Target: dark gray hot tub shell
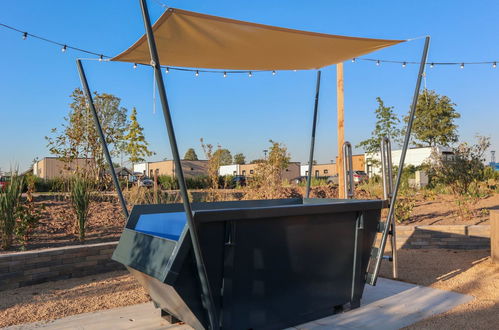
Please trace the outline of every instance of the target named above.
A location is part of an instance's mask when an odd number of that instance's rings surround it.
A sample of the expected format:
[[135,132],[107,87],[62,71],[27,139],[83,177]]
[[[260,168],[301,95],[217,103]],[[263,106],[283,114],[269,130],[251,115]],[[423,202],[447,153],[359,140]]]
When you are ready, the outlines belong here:
[[[302,323],[332,314],[335,307],[349,303],[354,307],[359,306],[365,282],[367,267],[379,222],[383,201],[314,199],[240,201],[193,204],[194,217],[217,312],[222,329],[277,329]],[[206,312],[202,305],[201,292],[190,236],[186,225],[179,236],[140,231],[136,227],[141,216],[165,214],[173,216],[183,211],[183,204],[138,205],[133,208],[119,243],[113,255],[113,259],[124,264],[146,289],[157,306],[197,329],[209,327]]]

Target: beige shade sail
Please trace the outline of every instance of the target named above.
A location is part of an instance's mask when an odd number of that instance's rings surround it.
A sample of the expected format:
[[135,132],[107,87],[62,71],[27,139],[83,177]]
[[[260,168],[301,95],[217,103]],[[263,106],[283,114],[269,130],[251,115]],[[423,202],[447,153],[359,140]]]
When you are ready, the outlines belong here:
[[[160,64],[166,66],[235,70],[291,70],[316,69],[337,63],[406,41],[407,40],[393,40],[362,38],[324,34],[283,28],[235,20],[171,8],[169,8],[153,26]],[[110,60],[144,64],[150,64],[151,60],[146,36],[144,35],[128,49]]]

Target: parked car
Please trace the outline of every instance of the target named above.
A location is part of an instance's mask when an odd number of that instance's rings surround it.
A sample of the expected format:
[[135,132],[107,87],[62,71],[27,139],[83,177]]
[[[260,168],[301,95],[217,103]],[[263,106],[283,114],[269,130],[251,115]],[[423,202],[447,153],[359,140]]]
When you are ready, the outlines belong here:
[[146,187],[148,188],[153,187],[154,183],[155,182],[151,179],[147,177],[143,177],[138,180],[138,186],[141,187]]
[[10,180],[10,176],[0,176],[0,191],[1,191],[9,184]]
[[355,183],[357,184],[362,183],[368,180],[368,176],[366,172],[362,171],[353,171],[353,178]]
[[299,184],[303,182],[306,182],[307,180],[307,176],[300,176],[298,177],[297,177],[291,180],[291,183],[294,184],[298,185]]

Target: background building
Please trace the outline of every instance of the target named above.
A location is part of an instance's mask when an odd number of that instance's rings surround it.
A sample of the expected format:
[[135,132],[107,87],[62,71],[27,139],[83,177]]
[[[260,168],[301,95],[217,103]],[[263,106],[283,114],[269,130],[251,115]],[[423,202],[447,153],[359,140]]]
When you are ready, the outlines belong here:
[[[148,176],[152,178],[155,174],[162,175],[175,176],[175,165],[173,160],[164,160],[166,161],[146,162],[142,163],[134,164],[133,169],[134,174],[140,173],[142,175]],[[196,160],[192,161],[188,160],[182,160],[181,162],[185,177],[205,176],[208,175],[208,161],[204,160]]]
[[[226,165],[220,166],[219,171],[219,175],[223,176],[228,175],[240,175],[244,176],[249,177],[253,176],[256,172],[259,164],[242,164],[240,165],[234,164],[232,165]],[[300,176],[300,162],[290,162],[287,168],[282,171],[281,175],[282,179],[291,180],[296,178]]]
[[93,158],[77,158],[70,162],[63,162],[60,158],[52,157],[44,157],[44,158],[34,163],[33,168],[33,175],[34,175],[43,179],[52,179],[66,177],[73,175],[77,172],[83,170],[92,170],[94,167],[94,162]]
[[[412,148],[407,150],[405,161],[405,166],[412,165],[417,167],[431,161],[431,156],[433,151],[438,155],[446,157],[452,157],[453,153],[451,148],[447,147],[423,147],[419,148]],[[370,176],[375,175],[379,175],[381,172],[381,158],[380,153],[376,153],[372,154],[366,153],[365,155],[366,159],[365,168],[366,173]],[[401,150],[392,150],[392,166],[398,166],[400,161],[401,154]]]

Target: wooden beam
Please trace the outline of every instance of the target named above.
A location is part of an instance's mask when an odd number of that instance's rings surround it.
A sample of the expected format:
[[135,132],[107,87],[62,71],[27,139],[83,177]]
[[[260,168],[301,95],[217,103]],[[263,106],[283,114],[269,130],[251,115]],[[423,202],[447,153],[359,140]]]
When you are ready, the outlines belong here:
[[344,193],[345,189],[344,184],[344,179],[343,158],[342,149],[344,142],[344,91],[343,68],[343,63],[339,63],[336,65],[337,71],[337,141],[338,145],[337,152],[338,154],[336,166],[337,166],[339,190],[339,198],[346,198]]

